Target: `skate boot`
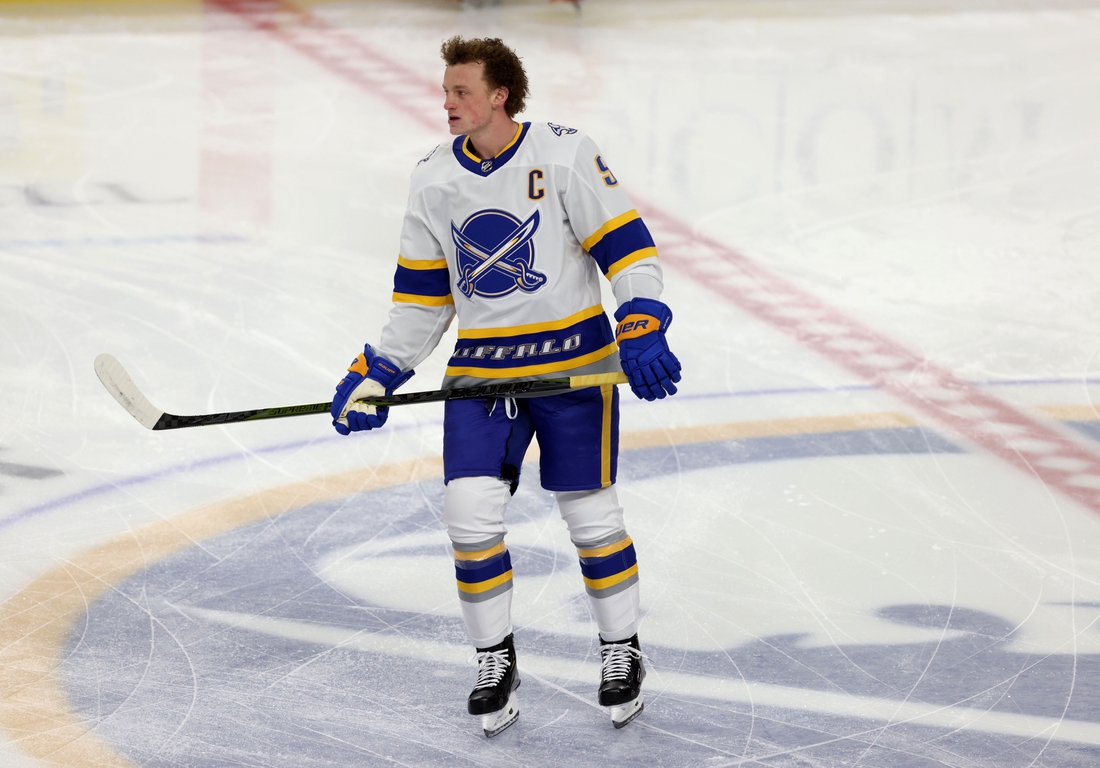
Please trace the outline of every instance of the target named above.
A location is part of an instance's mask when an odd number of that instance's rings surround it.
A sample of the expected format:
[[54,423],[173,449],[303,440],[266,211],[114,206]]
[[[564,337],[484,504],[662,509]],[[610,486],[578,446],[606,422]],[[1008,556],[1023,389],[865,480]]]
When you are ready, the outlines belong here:
[[515,652],[513,635],[509,634],[501,643],[488,648],[478,648],[475,657],[479,666],[477,681],[468,699],[468,711],[471,715],[480,716],[485,736],[492,738],[518,720],[518,704],[514,691],[520,684]]
[[645,677],[645,672],[637,634],[627,640],[615,642],[604,641],[601,637],[602,670],[598,698],[599,704],[608,708],[615,728],[622,728],[639,715],[645,706],[640,686]]

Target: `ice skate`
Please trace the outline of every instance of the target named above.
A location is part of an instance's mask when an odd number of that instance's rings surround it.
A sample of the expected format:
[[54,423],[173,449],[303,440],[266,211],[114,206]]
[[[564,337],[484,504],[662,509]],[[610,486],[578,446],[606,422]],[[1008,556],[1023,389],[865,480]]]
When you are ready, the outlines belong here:
[[476,657],[479,667],[478,677],[475,686],[468,699],[468,713],[479,717],[486,737],[493,737],[514,723],[519,718],[518,702],[514,691],[520,684],[515,654],[513,635],[509,634],[500,644],[487,648],[478,648]]
[[641,713],[644,707],[644,700],[641,690],[641,685],[646,675],[637,634],[627,640],[618,642],[608,642],[601,639],[602,668],[598,699],[600,705],[608,708],[615,728],[621,728],[630,722]]

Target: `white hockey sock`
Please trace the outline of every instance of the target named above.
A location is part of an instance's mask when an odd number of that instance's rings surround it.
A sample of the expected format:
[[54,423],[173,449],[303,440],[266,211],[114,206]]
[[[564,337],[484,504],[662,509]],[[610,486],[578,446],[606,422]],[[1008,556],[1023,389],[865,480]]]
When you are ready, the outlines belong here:
[[569,528],[571,538],[578,551],[584,583],[601,636],[604,640],[615,641],[627,639],[637,633],[640,611],[637,561],[632,541],[625,531],[622,510],[613,487],[582,492],[558,492],[556,496],[562,516]]
[[504,543],[504,511],[511,496],[508,485],[497,477],[454,478],[448,485],[445,493],[443,518],[454,549],[456,579],[462,614],[470,640],[478,648],[494,646],[511,633],[512,568],[509,554]]
[[583,578],[600,634],[604,640],[613,641],[624,640],[636,634],[640,609],[638,578],[638,567],[632,541],[624,530],[602,540],[593,542],[573,542],[577,548]]

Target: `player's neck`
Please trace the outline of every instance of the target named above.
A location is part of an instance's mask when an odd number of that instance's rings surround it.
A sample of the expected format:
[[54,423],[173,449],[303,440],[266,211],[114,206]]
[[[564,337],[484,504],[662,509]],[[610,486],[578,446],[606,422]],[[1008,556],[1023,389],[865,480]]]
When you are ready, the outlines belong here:
[[489,159],[497,157],[501,151],[511,143],[520,125],[510,118],[505,117],[504,119],[495,119],[479,130],[469,134],[469,140],[476,156],[482,159]]

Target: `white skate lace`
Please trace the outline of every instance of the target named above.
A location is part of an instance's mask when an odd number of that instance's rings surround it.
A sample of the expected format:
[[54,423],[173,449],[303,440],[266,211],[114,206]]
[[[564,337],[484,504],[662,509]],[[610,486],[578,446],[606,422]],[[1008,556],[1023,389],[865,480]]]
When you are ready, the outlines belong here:
[[644,659],[648,658],[642,652],[627,644],[609,644],[601,646],[600,650],[603,657],[602,662],[602,680],[606,681],[618,679],[626,679],[630,671],[632,658]]
[[478,676],[473,690],[496,686],[508,671],[510,664],[507,649],[497,651],[476,653],[472,660],[476,660],[479,666]]

